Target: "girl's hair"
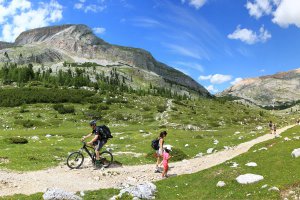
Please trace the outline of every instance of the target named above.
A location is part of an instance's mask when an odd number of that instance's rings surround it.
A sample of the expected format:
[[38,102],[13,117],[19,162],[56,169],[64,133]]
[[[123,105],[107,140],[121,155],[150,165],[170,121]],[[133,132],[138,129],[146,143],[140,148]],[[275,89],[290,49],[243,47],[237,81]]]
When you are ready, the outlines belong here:
[[160,137],[163,137],[167,135],[167,132],[165,131],[163,131],[160,133]]

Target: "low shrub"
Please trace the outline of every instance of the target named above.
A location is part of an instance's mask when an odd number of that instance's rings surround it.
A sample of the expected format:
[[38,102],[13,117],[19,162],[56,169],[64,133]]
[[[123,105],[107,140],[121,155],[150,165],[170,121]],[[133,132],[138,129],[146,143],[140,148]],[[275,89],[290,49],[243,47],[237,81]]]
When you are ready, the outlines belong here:
[[4,139],[5,141],[6,142],[10,144],[24,144],[28,143],[28,140],[26,138],[18,137],[12,137]]

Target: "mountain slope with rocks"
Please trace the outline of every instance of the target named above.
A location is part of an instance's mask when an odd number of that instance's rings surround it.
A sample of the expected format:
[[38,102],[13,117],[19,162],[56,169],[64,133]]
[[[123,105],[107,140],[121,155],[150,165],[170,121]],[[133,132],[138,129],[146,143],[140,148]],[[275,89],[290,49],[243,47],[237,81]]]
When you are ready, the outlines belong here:
[[228,89],[225,90],[217,96],[225,96],[235,98],[241,100],[245,100],[246,102],[250,102],[254,104],[262,107],[271,108],[275,107],[280,108],[284,108],[295,105],[300,99],[300,69],[298,69],[285,72],[281,72],[273,75],[265,76],[254,78],[245,79],[239,82]]
[[62,25],[49,27],[39,28],[23,32],[16,39],[14,43],[0,42],[0,63],[17,63],[18,65],[33,64],[35,68],[42,66],[52,67],[56,71],[59,69],[67,70],[63,64],[64,62],[81,64],[84,63],[95,63],[99,68],[95,69],[109,74],[110,68],[115,67],[128,79],[134,77],[137,81],[130,81],[130,86],[134,88],[149,87],[149,83],[162,87],[169,88],[174,92],[183,93],[189,95],[191,92],[203,96],[210,96],[209,92],[202,86],[190,77],[179,71],[158,61],[148,52],[142,49],[136,48],[124,47],[110,44],[94,35],[91,29],[85,25]]

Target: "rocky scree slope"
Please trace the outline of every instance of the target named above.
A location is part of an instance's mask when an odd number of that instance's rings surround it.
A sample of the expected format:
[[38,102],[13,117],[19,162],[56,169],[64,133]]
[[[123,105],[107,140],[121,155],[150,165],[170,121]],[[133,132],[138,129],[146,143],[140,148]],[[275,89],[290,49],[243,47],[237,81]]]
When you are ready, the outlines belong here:
[[300,100],[300,68],[295,70],[285,72],[281,72],[273,75],[245,79],[239,82],[228,89],[217,95],[218,96],[229,96],[234,98],[246,100],[246,101],[262,107],[269,107],[267,108],[280,107],[285,108],[293,105]]
[[[181,72],[160,62],[156,61],[150,53],[142,49],[136,48],[124,47],[110,44],[94,35],[91,29],[85,25],[62,25],[60,26],[56,26],[39,28],[23,32],[16,39],[14,43],[0,43],[0,64],[1,62],[32,63],[37,63],[41,64],[50,63],[57,63],[65,61],[72,62],[84,59],[85,62],[90,62],[105,61],[108,63],[113,63],[117,65],[121,65],[148,71],[152,72],[161,77],[170,84],[176,84],[195,91],[203,96],[211,96],[205,88],[188,76]],[[6,51],[9,56],[3,55]]]

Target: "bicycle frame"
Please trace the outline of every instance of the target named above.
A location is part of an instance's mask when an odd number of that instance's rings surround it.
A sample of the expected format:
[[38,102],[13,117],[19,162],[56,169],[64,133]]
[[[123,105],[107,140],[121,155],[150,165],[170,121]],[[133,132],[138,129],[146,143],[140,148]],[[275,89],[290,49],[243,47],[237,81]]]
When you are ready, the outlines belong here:
[[95,153],[91,153],[91,150],[95,151],[93,147],[87,146],[85,142],[83,142],[84,144],[82,148],[80,150],[81,152],[84,151],[89,155],[93,162],[94,162],[94,159],[93,154]]

